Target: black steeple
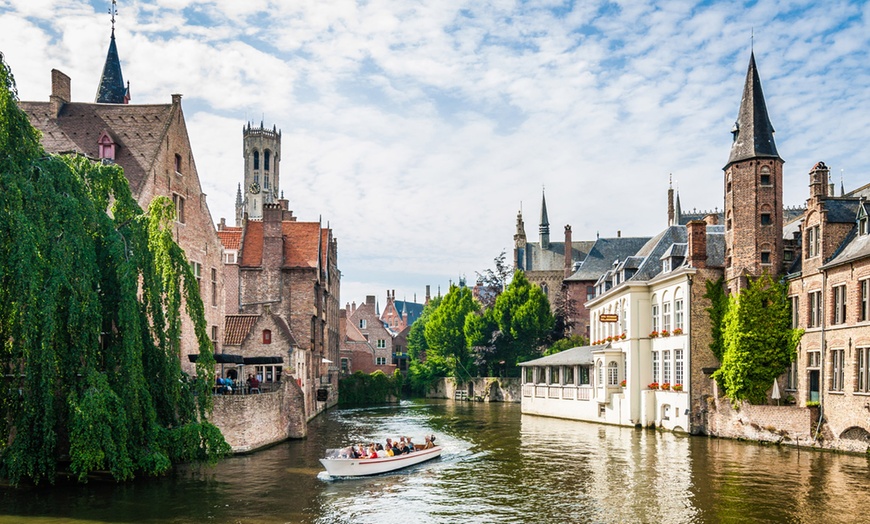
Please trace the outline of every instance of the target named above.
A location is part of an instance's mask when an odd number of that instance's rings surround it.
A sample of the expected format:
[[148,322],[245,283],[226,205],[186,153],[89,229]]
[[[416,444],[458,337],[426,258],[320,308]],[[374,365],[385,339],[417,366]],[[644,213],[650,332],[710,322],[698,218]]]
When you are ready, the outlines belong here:
[[732,129],[733,141],[728,165],[743,160],[760,157],[779,158],[774,141],[774,129],[769,118],[757,68],[753,51],[751,55],[738,117]]
[[113,0],[111,9],[109,11],[112,16],[112,28],[110,44],[96,97],[96,103],[106,103],[123,104],[128,102],[128,86],[125,86],[122,75],[120,61],[116,45],[114,31],[114,26],[116,10],[116,1]]

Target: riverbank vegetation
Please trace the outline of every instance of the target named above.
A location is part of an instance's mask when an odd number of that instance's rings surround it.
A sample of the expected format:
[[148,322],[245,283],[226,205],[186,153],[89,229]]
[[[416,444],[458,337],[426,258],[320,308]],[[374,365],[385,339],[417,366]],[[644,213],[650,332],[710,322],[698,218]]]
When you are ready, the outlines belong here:
[[[146,214],[139,207],[119,166],[92,162],[83,156],[46,155],[37,133],[18,106],[13,76],[0,55],[0,268],[0,442],[0,475],[14,484],[53,482],[60,468],[68,469],[82,482],[94,471],[107,471],[118,481],[166,472],[174,462],[194,460],[215,460],[231,451],[217,428],[208,422],[214,362],[197,281],[181,248],[173,241],[174,205],[166,198],[155,198]],[[182,372],[179,359],[182,309],[194,327],[200,353],[194,378]]]
[[339,380],[339,404],[345,406],[380,404],[391,402],[397,402],[401,395],[404,382],[404,378],[399,370],[395,370],[392,376],[387,376],[383,371],[378,370],[370,374],[359,371]]

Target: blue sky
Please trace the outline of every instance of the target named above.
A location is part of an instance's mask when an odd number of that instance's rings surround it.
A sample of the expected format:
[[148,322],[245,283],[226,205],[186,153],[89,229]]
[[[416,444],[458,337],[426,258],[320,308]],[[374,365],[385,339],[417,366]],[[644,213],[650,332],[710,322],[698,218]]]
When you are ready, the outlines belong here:
[[[722,180],[754,32],[754,48],[780,155],[785,159],[785,204],[799,205],[807,199],[807,172],[817,161],[825,161],[850,190],[870,182],[870,7],[864,2],[759,1],[749,2],[623,1],[519,1],[261,0],[156,0],[119,3],[116,32],[124,77],[131,82],[133,103],[170,103],[170,93],[181,92],[199,174],[214,218],[233,218],[235,190],[242,177],[241,128],[246,119],[277,126],[283,133],[282,188],[299,219],[329,221],[338,239],[343,304],[395,288],[398,297],[422,299],[424,285],[441,286],[489,267],[503,248],[511,252],[517,211],[522,204],[528,237],[536,241],[542,185],[546,187],[552,239],[560,239],[564,225],[571,224],[574,238],[653,235],[666,225],[666,192],[671,172],[685,210],[722,208]],[[22,100],[48,100],[52,67],[70,74],[75,101],[92,101],[109,41],[108,1],[0,0],[0,48],[13,70]]]

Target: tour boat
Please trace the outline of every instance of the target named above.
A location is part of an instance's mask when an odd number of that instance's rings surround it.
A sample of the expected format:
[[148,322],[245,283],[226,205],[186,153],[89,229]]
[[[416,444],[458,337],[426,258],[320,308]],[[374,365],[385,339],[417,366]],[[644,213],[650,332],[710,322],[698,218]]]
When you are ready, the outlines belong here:
[[419,449],[410,453],[390,457],[376,458],[340,458],[340,450],[327,450],[327,458],[320,459],[330,476],[337,477],[365,476],[379,474],[396,470],[424,462],[439,457],[442,452],[442,446],[435,446],[428,449]]

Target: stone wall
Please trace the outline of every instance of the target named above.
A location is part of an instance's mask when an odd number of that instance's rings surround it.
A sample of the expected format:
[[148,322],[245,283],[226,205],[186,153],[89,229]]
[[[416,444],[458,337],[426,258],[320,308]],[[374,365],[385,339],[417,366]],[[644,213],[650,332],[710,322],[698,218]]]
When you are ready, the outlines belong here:
[[209,420],[222,430],[224,437],[235,453],[245,453],[277,443],[290,438],[304,438],[307,434],[306,418],[304,412],[304,401],[302,392],[295,380],[284,380],[282,389],[269,393],[246,395],[218,395],[214,397],[214,409]]
[[482,397],[485,402],[522,402],[522,386],[520,378],[479,377],[458,384],[455,378],[442,378],[435,382],[427,394],[427,398],[444,398],[453,399],[457,390],[465,391],[471,397]]

